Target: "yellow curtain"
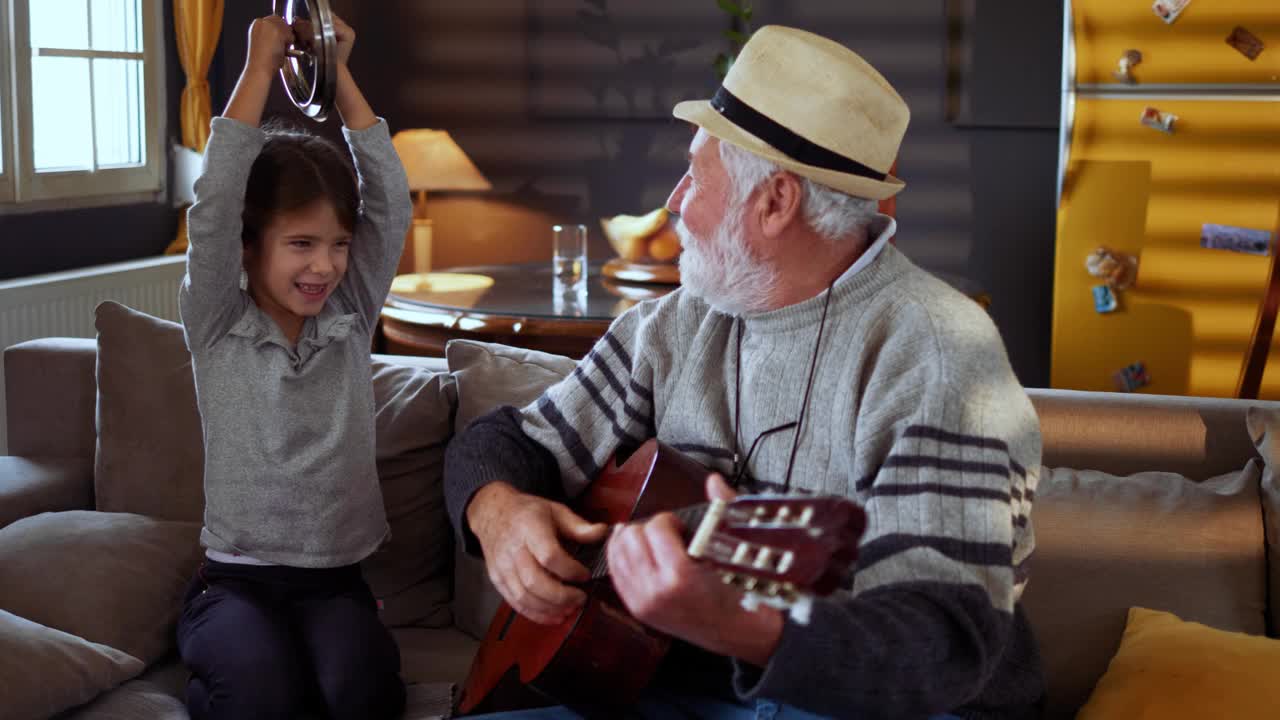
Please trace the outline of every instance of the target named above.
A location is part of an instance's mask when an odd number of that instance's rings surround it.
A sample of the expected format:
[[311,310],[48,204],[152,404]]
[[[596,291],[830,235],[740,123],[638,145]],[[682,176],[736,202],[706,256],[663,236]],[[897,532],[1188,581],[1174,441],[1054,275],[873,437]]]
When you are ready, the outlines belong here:
[[[181,97],[180,113],[183,145],[198,152],[203,152],[209,136],[211,117],[211,98],[207,75],[222,27],[224,0],[174,0],[174,27],[179,58],[188,81]],[[177,236],[166,250],[166,254],[185,254],[187,246],[186,210],[180,214]]]

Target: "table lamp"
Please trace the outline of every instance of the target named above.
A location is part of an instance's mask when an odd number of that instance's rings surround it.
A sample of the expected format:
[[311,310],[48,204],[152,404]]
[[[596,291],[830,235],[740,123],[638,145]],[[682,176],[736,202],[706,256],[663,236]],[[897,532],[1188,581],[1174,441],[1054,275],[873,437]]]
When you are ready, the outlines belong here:
[[405,168],[410,189],[415,193],[414,214],[410,233],[414,274],[425,274],[431,271],[432,224],[426,213],[426,191],[447,190],[490,190],[492,186],[445,130],[415,129],[397,132],[393,138],[393,144]]

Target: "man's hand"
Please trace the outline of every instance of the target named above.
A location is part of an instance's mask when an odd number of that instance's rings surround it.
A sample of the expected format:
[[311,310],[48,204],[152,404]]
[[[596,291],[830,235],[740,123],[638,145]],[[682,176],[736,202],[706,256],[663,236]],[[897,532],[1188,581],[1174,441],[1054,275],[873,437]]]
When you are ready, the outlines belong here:
[[[608,562],[616,591],[630,612],[647,625],[716,653],[736,657],[761,667],[766,665],[776,646],[782,630],[782,616],[776,609],[763,607],[754,613],[741,608],[741,592],[724,584],[715,572],[698,564],[687,555],[679,520],[671,513],[661,513],[642,523],[616,528],[608,546]],[[708,498],[731,500],[735,495],[718,473],[707,478]]]
[[583,544],[602,541],[607,531],[607,525],[589,523],[562,504],[520,492],[505,483],[498,482],[485,486],[474,495],[466,510],[466,521],[481,544],[490,579],[509,604],[522,615],[538,623],[553,624],[562,622],[585,601],[585,593],[566,582],[583,582],[589,578],[588,570],[565,550],[560,541],[561,536]]

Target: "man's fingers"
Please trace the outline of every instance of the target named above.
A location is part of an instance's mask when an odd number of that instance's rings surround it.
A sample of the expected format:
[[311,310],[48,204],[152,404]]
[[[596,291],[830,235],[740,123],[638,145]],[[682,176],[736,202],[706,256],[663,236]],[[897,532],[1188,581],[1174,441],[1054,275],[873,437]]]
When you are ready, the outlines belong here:
[[567,507],[558,503],[551,505],[552,515],[560,532],[566,536],[580,543],[594,543],[602,541],[608,531],[608,525],[601,523],[591,523],[580,517]]
[[546,604],[549,608],[563,612],[579,605],[585,600],[585,593],[578,588],[565,584],[540,564],[530,551],[525,549],[517,566],[517,575],[524,590],[532,597]]
[[545,624],[557,622],[564,614],[563,610],[529,592],[525,587],[518,568],[509,563],[504,563],[502,568],[490,573],[490,577],[495,587],[503,597],[518,613],[537,622]]
[[642,526],[630,525],[613,534],[609,544],[609,559],[611,572],[616,572],[615,568],[621,567],[624,572],[640,577],[656,572],[657,566],[648,546]]
[[736,498],[737,493],[729,487],[722,475],[718,473],[712,473],[707,476],[705,486],[708,499],[715,500],[731,501]]
[[529,550],[540,566],[544,568],[560,579],[567,582],[583,582],[589,579],[590,574],[587,568],[565,550],[556,536],[540,535],[529,538]]

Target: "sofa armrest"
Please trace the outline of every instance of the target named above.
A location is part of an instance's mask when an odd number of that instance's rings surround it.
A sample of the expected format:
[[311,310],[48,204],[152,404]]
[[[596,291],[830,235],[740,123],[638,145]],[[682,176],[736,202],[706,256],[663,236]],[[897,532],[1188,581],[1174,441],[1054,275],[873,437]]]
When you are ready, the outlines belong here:
[[46,512],[73,510],[90,510],[94,508],[93,489],[93,468],[91,459],[68,458],[0,456],[0,528],[26,517]]
[[92,463],[96,442],[95,416],[96,400],[96,339],[45,338],[21,343],[5,349],[3,356],[4,366],[5,402],[8,454],[25,457],[65,457],[84,458]]

